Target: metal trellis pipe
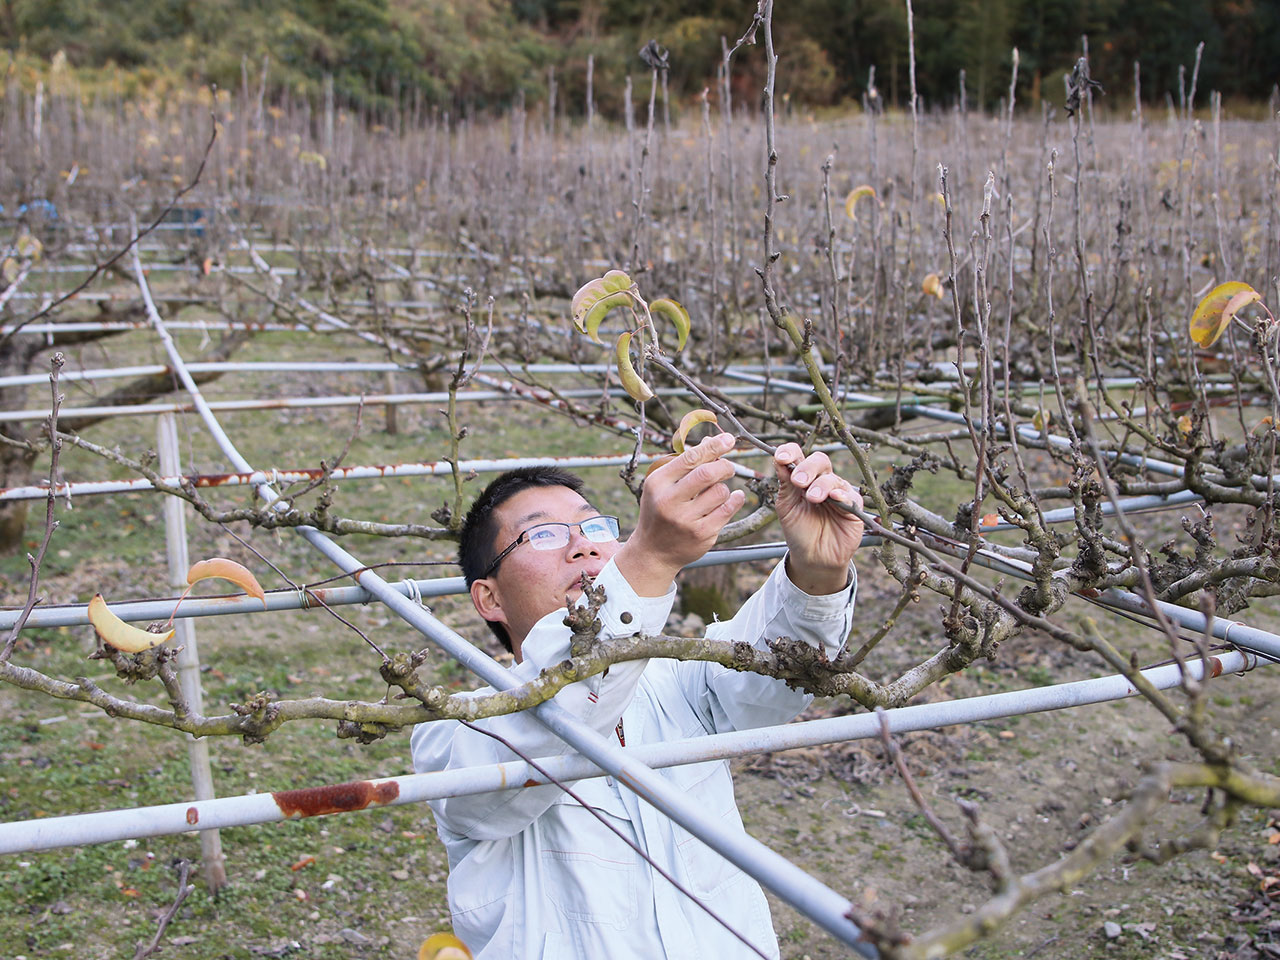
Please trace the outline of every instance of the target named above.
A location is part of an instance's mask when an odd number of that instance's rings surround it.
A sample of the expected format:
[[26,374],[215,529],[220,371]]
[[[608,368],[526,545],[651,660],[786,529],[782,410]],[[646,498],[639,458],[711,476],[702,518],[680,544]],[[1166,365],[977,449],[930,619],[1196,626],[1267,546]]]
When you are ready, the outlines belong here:
[[[443,403],[449,400],[448,392],[341,395],[314,397],[256,398],[252,399],[206,401],[210,409],[220,411],[298,409]],[[131,405],[113,405],[63,408],[59,414],[64,417],[124,417],[174,413],[190,413],[196,408],[190,403],[169,402]],[[456,398],[459,402],[508,400],[521,391],[499,389],[488,391],[476,390],[459,392]],[[44,407],[0,412],[0,422],[15,422],[45,419],[50,411]],[[576,388],[557,392],[558,396],[579,399],[601,397],[602,391],[595,388]],[[655,390],[656,394],[664,396],[684,396],[686,391],[678,387],[663,387]],[[751,387],[728,387],[721,391],[727,394],[757,394],[758,390]],[[628,396],[623,389],[611,388],[606,391],[610,397]]]
[[[1167,617],[1183,628],[1203,633],[1207,630],[1213,636],[1280,663],[1280,636],[1239,622],[1219,617],[1208,618],[1203,614],[1166,601],[1156,600],[1156,607]],[[1114,587],[1096,594],[1082,592],[1078,595],[1105,607],[1139,614],[1146,617],[1155,617],[1144,597]],[[1016,558],[1001,555],[981,548],[974,555],[973,560],[980,565],[1030,581],[1035,580],[1030,565]],[[966,549],[962,544],[937,544],[948,552],[963,554]],[[1160,629],[1154,622],[1151,627]]]
[[[312,481],[324,477],[321,468],[290,469],[241,473],[181,475],[161,478],[163,483],[175,486],[186,481],[199,489],[255,485],[264,482],[287,483]],[[500,472],[525,466],[556,466],[575,469],[621,466],[631,461],[631,454],[593,456],[459,460],[459,470],[464,473]],[[328,474],[333,481],[426,476],[450,476],[453,466],[441,461],[424,462],[381,465],[363,465],[335,468]],[[130,480],[61,482],[55,487],[55,495],[59,497],[154,491],[155,487],[147,477]],[[0,501],[43,499],[48,495],[48,487],[37,484],[0,489]],[[730,452],[730,457],[735,459],[767,455],[754,447]],[[736,475],[746,478],[757,478],[757,472],[735,463]],[[642,454],[635,457],[637,464],[647,464],[658,458],[659,454]],[[838,447],[829,446],[818,449],[831,450]]]
[[[189,363],[188,368],[192,373],[213,372],[390,372],[417,373],[419,369],[415,365],[385,361],[214,361]],[[169,370],[167,366],[157,364],[136,366],[63,371],[59,378],[61,382],[110,379],[163,374]],[[607,372],[612,367],[604,364],[580,364],[547,363],[530,365],[522,369],[533,374],[570,374]],[[48,373],[0,376],[0,387],[47,384]],[[505,368],[496,364],[482,364],[480,370],[487,372],[504,372]]]
[[[308,587],[304,585],[299,590],[267,591],[265,604],[244,595],[186,598],[177,619],[307,609],[322,603],[331,606],[366,604],[376,597],[362,586]],[[1280,660],[1280,635],[1250,626],[1241,622],[1215,617],[1211,630],[1215,638],[1236,643],[1271,659]],[[787,551],[784,543],[770,543],[711,551],[685,568],[780,558]],[[406,597],[431,598],[466,593],[465,579],[460,576],[391,582],[387,586]],[[88,624],[87,604],[37,606],[26,621],[27,628],[47,628]],[[126,621],[139,622],[167,619],[172,612],[176,597],[111,604],[112,611]],[[1102,605],[1151,617],[1151,611],[1140,596],[1113,588],[1092,599]],[[974,555],[975,563],[1030,580],[1028,568],[1016,560],[983,550]],[[1186,629],[1204,632],[1206,617],[1197,611],[1158,600],[1161,611]],[[21,611],[17,608],[0,610],[0,631],[11,629]],[[881,539],[870,534],[863,541],[864,546],[876,546]],[[308,599],[307,594],[315,594],[316,600]]]
[[[297,589],[266,591],[266,606],[255,598],[243,594],[211,597],[188,597],[182,603],[177,620],[192,618],[312,609],[321,605],[336,606],[370,603],[376,597],[360,585],[309,587],[304,584]],[[715,565],[781,558],[786,552],[785,544],[774,543],[712,551],[684,569]],[[467,593],[464,577],[441,577],[421,580],[410,579],[388,583],[389,588],[406,597],[432,598]],[[24,628],[48,628],[89,624],[86,604],[60,605],[41,605],[33,608]],[[168,619],[174,608],[177,597],[110,603],[111,611],[126,621],[137,622]],[[0,609],[0,631],[11,629],[21,612],[21,608]]]
[[[1240,622],[1222,617],[1207,617],[1204,613],[1165,601],[1156,600],[1156,608],[1165,616],[1187,630],[1203,633],[1207,630],[1216,638],[1251,651],[1256,651],[1274,662],[1280,663],[1280,636]],[[1149,617],[1153,616],[1152,610],[1144,598],[1136,594],[1112,588],[1104,592],[1096,599],[1104,605]]]
[[[113,320],[109,321],[70,321],[0,326],[0,336],[23,335],[40,335],[49,336],[60,333],[79,332],[124,332],[149,329],[148,321]],[[172,321],[170,325],[173,329],[184,330],[247,331],[329,333],[334,331],[314,330],[309,324],[273,321],[268,322],[208,320],[204,321]],[[108,301],[134,299],[115,294],[83,292],[76,299],[86,301]],[[169,303],[211,303],[213,298],[199,297],[170,296],[163,299]]]
[[[188,368],[192,373],[213,372],[335,372],[339,373],[368,372],[417,373],[420,368],[411,364],[386,361],[200,361],[188,363]],[[163,374],[169,371],[169,367],[159,364],[63,371],[59,375],[60,382],[91,381]],[[575,363],[531,363],[520,367],[521,372],[533,375],[600,374],[613,370],[613,364]],[[23,374],[0,377],[0,387],[48,384],[48,372],[36,374]],[[507,365],[483,362],[477,369],[483,373],[509,373]],[[55,330],[79,328],[80,324],[54,325]],[[741,371],[725,370],[724,376],[732,377]],[[744,378],[751,374],[749,366],[740,372]],[[100,325],[86,324],[87,329],[98,329]],[[148,328],[140,320],[137,328]]]
[[[351,798],[330,813],[541,785],[552,782],[523,760],[498,764],[350,783],[344,791],[325,786],[4,823],[0,824],[0,855],[182,833],[193,829],[224,828],[279,821],[306,814],[318,796]],[[884,715],[893,734],[1027,715],[1125,699],[1137,692],[1124,676],[1114,675],[1074,682],[886,710]],[[879,737],[879,716],[863,713],[629,747],[627,752],[649,767],[666,767]],[[553,778],[565,782],[603,775],[606,769],[579,755],[534,758]],[[1255,668],[1257,658],[1232,649],[1210,657],[1210,676],[1226,676]],[[1141,670],[1141,674],[1157,689],[1168,689],[1182,683],[1182,674],[1176,663]],[[1203,663],[1194,658],[1187,663],[1187,675],[1198,680],[1204,676]]]

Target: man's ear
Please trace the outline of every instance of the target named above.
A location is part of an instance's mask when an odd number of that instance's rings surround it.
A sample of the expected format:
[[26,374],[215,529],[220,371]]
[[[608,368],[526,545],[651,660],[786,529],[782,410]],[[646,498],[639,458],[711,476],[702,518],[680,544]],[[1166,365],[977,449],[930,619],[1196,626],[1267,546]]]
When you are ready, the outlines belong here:
[[484,620],[501,623],[506,626],[507,622],[499,594],[493,581],[488,579],[477,579],[471,584],[470,594],[474,607]]

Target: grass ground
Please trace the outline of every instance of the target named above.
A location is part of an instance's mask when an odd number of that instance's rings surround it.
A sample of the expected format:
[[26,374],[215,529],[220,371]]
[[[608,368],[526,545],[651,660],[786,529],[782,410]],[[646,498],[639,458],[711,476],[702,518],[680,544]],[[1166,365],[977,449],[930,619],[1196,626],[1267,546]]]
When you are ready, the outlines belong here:
[[[447,925],[445,860],[426,807],[405,807],[223,831],[231,885],[214,900],[199,885],[171,925],[161,958],[412,957],[424,936]],[[932,804],[955,825],[954,796],[976,800],[1010,845],[1017,870],[1048,863],[1116,807],[1142,760],[1188,753],[1154,710],[1131,702],[906,736],[903,749]],[[900,903],[904,927],[917,930],[973,907],[987,894],[983,881],[952,867],[874,745],[854,744],[786,753],[738,764],[739,796],[749,830],[858,902]],[[995,938],[970,952],[974,957],[1215,957],[1235,954],[1270,935],[1265,921],[1232,919],[1277,867],[1276,832],[1265,810],[1244,815],[1216,851],[1192,854],[1163,869],[1116,860],[1063,894],[1038,903]],[[110,719],[94,708],[0,688],[0,818],[11,821],[176,801],[190,795],[184,742],[170,731]],[[191,834],[0,858],[0,888],[9,891],[10,909],[0,912],[0,952],[6,957],[129,957],[174,896],[173,860],[199,857],[198,839]],[[304,612],[198,621],[207,711],[216,713],[262,689],[291,696],[378,699],[377,656],[323,611]],[[98,589],[114,600],[167,594],[159,503],[150,493],[78,499],[61,519],[44,572],[44,593],[54,602],[86,601]],[[298,722],[253,747],[225,739],[210,746],[220,796],[408,773],[407,731],[366,747],[335,739],[331,725]],[[273,411],[228,415],[222,420],[248,460],[261,467],[311,465],[340,448],[352,428],[352,411]],[[463,456],[511,456],[537,450],[571,453],[623,452],[623,440],[526,407],[493,405],[464,412],[473,429]],[[1104,672],[1080,655],[1028,634],[999,655],[925,692],[924,699],[952,698],[1068,680]],[[1213,715],[1258,767],[1277,774],[1280,672],[1265,668],[1213,682]],[[123,687],[100,662],[85,660],[94,643],[90,627],[26,631],[14,659],[59,677],[89,676],[117,693],[161,703],[156,689]],[[447,479],[385,479],[344,485],[334,510],[361,518],[423,521],[451,495]],[[436,410],[402,409],[398,435],[384,433],[380,411],[369,410],[346,463],[385,463],[439,456],[446,433]],[[936,647],[939,636],[937,602],[927,599],[912,609],[870,665],[872,675],[886,678]],[[294,376],[254,382],[228,377],[208,387],[210,397],[382,389],[381,382]],[[296,579],[310,582],[333,575],[323,560],[294,535],[253,533],[253,545]],[[790,909],[774,904],[784,958],[835,958],[848,952]],[[898,593],[867,556],[861,564],[860,610],[854,641],[865,638],[892,607]],[[344,545],[367,562],[447,560],[448,545],[351,537]],[[418,649],[420,637],[376,606],[342,611],[389,651]],[[1154,635],[1091,608],[1069,608],[1065,622],[1100,616],[1111,639],[1150,663],[1163,655]],[[224,530],[192,523],[191,556],[230,555],[255,567],[268,589],[283,586]],[[633,518],[635,503],[610,469],[588,473],[589,490],[602,509]],[[135,454],[153,443],[149,419],[104,423],[92,436]],[[197,472],[226,467],[190,417],[183,419],[183,462]],[[473,613],[457,598],[444,598],[432,610],[456,629],[489,645]],[[293,337],[264,334],[243,353],[244,359],[307,355]],[[22,557],[0,558],[1,602],[16,603],[25,592]],[[63,466],[69,479],[111,476],[122,472],[69,449]],[[938,508],[956,501],[948,481],[921,475],[918,496]],[[1194,821],[1202,797],[1181,796],[1169,808],[1168,830]],[[150,343],[140,334],[111,347],[112,356],[146,361]],[[439,682],[467,685],[461,670],[438,656],[430,664]],[[1260,626],[1280,626],[1274,605],[1263,602],[1242,617]],[[748,590],[766,568],[740,571],[738,587]],[[1153,537],[1177,517],[1145,520]],[[416,568],[415,576],[455,575],[445,568]],[[846,710],[847,704],[823,702],[816,713]],[[249,499],[242,489],[224,495],[227,503]],[[1105,937],[1106,921],[1120,925],[1119,937]],[[27,537],[42,533],[34,510]],[[71,362],[100,363],[89,351]],[[70,405],[88,388],[67,390]]]

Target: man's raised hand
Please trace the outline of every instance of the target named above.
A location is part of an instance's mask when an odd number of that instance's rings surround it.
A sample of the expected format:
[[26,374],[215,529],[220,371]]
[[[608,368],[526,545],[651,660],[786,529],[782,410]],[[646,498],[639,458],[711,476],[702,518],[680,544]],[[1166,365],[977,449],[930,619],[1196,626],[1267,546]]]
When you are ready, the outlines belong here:
[[700,558],[713,546],[720,531],[744,503],[746,495],[740,490],[731,491],[725,483],[734,473],[733,465],[722,457],[734,447],[733,435],[722,433],[705,439],[654,471],[645,481],[636,529],[617,555],[616,562],[619,570],[640,596],[659,596],[666,593],[679,570],[687,564]]
[[787,572],[793,583],[809,595],[822,595],[837,592],[847,584],[849,563],[861,541],[864,530],[862,521],[838,505],[842,504],[862,509],[863,501],[857,489],[833,471],[831,462],[825,453],[815,452],[806,457],[798,443],[786,443],[777,448],[773,459],[779,483],[776,508],[788,548]]

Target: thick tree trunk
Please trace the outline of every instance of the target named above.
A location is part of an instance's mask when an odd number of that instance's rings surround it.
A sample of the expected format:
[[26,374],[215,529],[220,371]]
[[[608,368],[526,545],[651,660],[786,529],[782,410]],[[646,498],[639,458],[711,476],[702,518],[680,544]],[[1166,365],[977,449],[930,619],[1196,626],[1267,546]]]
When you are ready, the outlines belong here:
[[683,614],[695,613],[706,623],[730,619],[736,612],[741,603],[734,564],[724,564],[686,570],[680,577],[680,609]]
[[[28,513],[29,501],[0,502],[0,556],[19,552],[23,546],[23,536]],[[28,452],[6,445],[0,445],[0,488],[30,484],[33,473],[33,458]]]
[[[17,375],[29,372],[32,360],[42,348],[38,338],[10,336],[0,340],[0,375]],[[23,545],[23,535],[28,512],[28,501],[0,502],[0,556],[19,552]],[[34,453],[0,441],[0,488],[28,484],[33,474]],[[27,396],[27,388],[19,386],[0,387],[0,409],[9,410],[23,409]],[[0,432],[11,439],[24,440],[33,435],[38,426],[27,423],[0,423]]]

